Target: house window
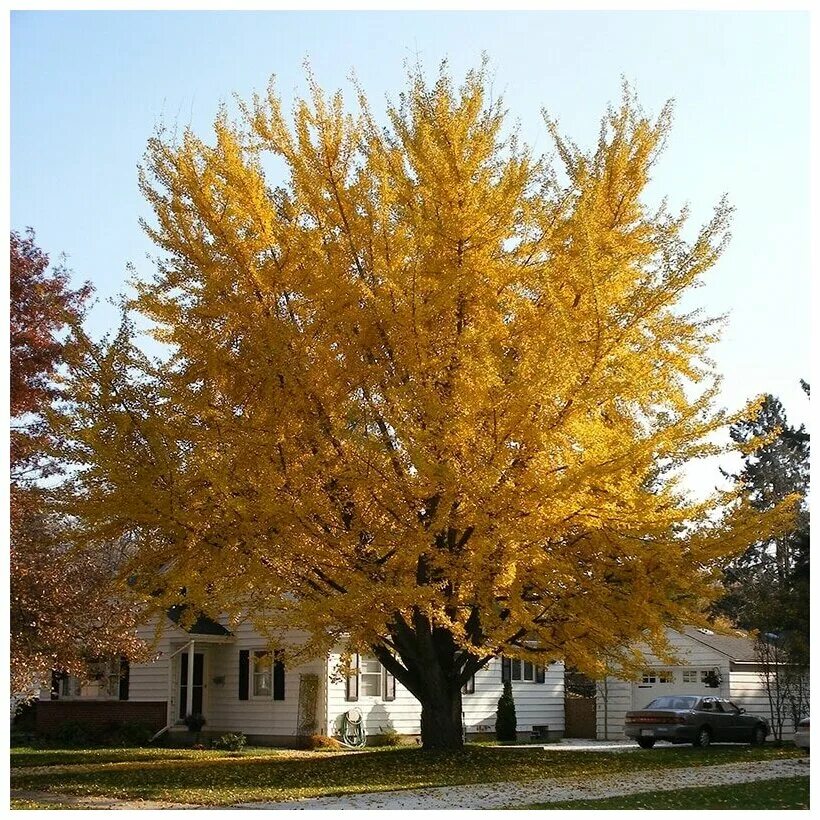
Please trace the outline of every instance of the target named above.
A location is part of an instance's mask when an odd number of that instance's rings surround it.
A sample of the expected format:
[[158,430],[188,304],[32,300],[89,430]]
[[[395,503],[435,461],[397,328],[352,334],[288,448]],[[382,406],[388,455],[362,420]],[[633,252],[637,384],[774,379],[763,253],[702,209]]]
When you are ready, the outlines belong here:
[[360,657],[360,695],[367,696],[380,697],[382,689],[382,667],[378,659],[372,656],[364,655]]
[[545,668],[528,661],[522,661],[518,659],[512,659],[501,657],[502,682],[511,681],[516,681],[541,683],[545,683]]
[[369,697],[380,698],[386,701],[393,701],[396,697],[396,679],[381,663],[375,656],[355,654],[350,658],[350,665],[345,675],[345,701],[357,701],[360,697]]
[[683,670],[683,683],[698,683],[700,679],[698,670]]
[[270,651],[266,650],[258,650],[253,652],[252,659],[252,691],[254,697],[270,697],[272,690],[272,655]]
[[81,697],[82,685],[80,679],[74,676],[66,676],[61,679],[60,684],[60,698],[66,698]]
[[284,654],[282,650],[271,651],[266,649],[250,650],[239,650],[238,656],[239,660],[238,679],[239,688],[238,693],[238,700],[246,701],[250,698],[271,698],[275,700],[285,700],[285,686],[286,678],[285,673]]
[[112,658],[94,662],[88,666],[88,676],[84,678],[68,675],[62,676],[59,683],[59,698],[64,699],[119,699],[121,674],[120,661]]

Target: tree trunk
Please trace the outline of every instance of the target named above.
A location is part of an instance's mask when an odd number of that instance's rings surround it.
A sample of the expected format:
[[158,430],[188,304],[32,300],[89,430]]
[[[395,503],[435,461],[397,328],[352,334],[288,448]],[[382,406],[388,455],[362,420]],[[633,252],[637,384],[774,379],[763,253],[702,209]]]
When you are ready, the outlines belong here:
[[446,690],[438,693],[433,697],[421,700],[422,711],[421,716],[421,733],[422,745],[425,750],[460,750],[464,744],[463,728],[461,690],[454,692]]
[[411,692],[421,705],[421,739],[425,750],[459,750],[464,746],[462,711],[462,685],[481,668],[489,662],[489,657],[479,658],[461,650],[451,634],[445,629],[431,627],[426,618],[416,610],[412,628],[397,613],[392,636],[394,648],[392,652],[382,644],[371,647],[384,667]]

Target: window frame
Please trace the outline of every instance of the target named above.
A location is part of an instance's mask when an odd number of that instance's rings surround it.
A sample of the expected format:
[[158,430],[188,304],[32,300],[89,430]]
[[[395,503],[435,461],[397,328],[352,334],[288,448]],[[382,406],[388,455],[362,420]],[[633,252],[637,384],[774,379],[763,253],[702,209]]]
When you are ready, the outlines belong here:
[[[249,698],[256,700],[273,700],[273,679],[274,653],[268,649],[251,649],[249,653]],[[268,693],[257,694],[256,689],[256,685],[257,677],[265,673],[257,673],[256,668],[256,662],[259,657],[267,654],[269,661],[267,672],[268,684]]]
[[[523,660],[501,656],[501,669],[502,683],[507,681],[505,669],[509,671],[509,682],[519,684],[529,684],[544,685],[546,682],[546,666],[532,661]],[[529,670],[530,678],[525,677],[529,666]],[[516,670],[519,675],[516,677]]]
[[[374,654],[353,653],[350,660],[351,665],[346,675],[344,701],[350,703],[362,700],[375,701],[390,703],[396,700],[396,692],[397,680]],[[362,683],[365,677],[374,678],[378,675],[378,689],[377,694],[364,694]],[[366,660],[375,662],[379,667],[378,672],[372,670],[367,672],[363,672],[363,664]],[[355,695],[351,696],[349,678],[356,678]]]
[[667,668],[660,668],[656,669],[648,669],[643,671],[640,683],[645,685],[660,684],[675,684],[675,678],[674,670]]
[[[375,655],[364,655],[360,654],[357,670],[359,677],[359,698],[383,698],[385,684],[384,683],[384,667]],[[376,694],[366,693],[364,687],[365,680],[366,678],[371,686],[375,684]],[[363,671],[365,662],[372,662],[378,665],[378,670]]]
[[[90,663],[88,670],[97,669],[97,673],[87,679],[83,679],[74,675],[66,675],[61,678],[58,693],[58,700],[75,701],[109,701],[120,700],[121,658],[113,657]],[[88,690],[92,687],[96,687],[97,691],[84,694],[83,689]]]

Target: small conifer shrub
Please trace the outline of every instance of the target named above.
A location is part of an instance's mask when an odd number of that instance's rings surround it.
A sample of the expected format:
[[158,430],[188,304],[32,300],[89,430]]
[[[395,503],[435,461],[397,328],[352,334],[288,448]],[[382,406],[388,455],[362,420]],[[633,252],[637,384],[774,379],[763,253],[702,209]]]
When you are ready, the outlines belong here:
[[516,741],[517,737],[516,730],[517,721],[511,683],[508,681],[504,683],[503,695],[499,698],[497,709],[497,715],[495,727],[497,740],[502,741]]

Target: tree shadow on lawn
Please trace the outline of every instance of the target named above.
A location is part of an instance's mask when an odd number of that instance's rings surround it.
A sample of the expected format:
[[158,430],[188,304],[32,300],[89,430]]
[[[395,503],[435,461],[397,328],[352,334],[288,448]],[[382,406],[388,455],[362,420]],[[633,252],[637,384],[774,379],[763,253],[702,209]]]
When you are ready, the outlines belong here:
[[83,766],[81,771],[15,773],[11,788],[126,798],[149,799],[189,803],[220,804],[258,800],[286,800],[323,795],[409,789],[461,784],[519,781],[559,777],[585,777],[646,769],[705,765],[799,756],[798,750],[748,747],[719,747],[703,750],[688,747],[661,749],[626,755],[622,753],[553,752],[539,748],[516,749],[469,746],[459,752],[427,752],[418,748],[385,748],[353,753],[306,753],[295,755],[144,761]]

